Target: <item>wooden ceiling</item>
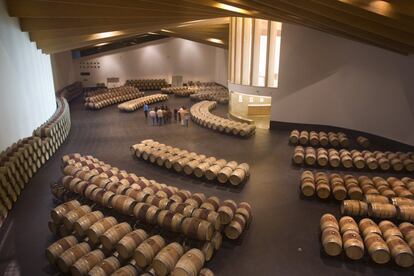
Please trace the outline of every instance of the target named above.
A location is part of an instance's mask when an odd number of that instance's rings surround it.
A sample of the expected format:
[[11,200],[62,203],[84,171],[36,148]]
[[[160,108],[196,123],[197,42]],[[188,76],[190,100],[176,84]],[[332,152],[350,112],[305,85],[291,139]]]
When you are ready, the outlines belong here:
[[228,16],[241,16],[261,18],[302,25],[333,34],[373,45],[404,54],[414,54],[414,0],[389,0],[385,1],[375,0],[225,0],[221,1],[207,0],[8,0],[9,15],[20,18],[22,31],[29,32],[31,40],[46,53],[53,53],[90,46],[149,32],[159,32],[166,35],[184,38],[221,47],[228,47]]

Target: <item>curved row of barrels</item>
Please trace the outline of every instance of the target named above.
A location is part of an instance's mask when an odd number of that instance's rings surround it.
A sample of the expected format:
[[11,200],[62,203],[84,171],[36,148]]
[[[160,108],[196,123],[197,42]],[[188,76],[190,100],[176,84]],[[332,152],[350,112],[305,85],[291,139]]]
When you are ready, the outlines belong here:
[[190,94],[190,99],[194,101],[202,101],[206,100],[211,101],[215,101],[221,104],[227,104],[229,101],[229,91],[225,88],[221,86],[215,86],[211,87],[207,87],[198,91],[198,92],[191,95]]
[[122,111],[129,112],[135,111],[136,110],[142,107],[146,104],[151,104],[157,102],[169,100],[167,95],[159,94],[155,94],[153,95],[146,96],[129,101],[123,103],[118,105],[118,109]]
[[85,107],[92,109],[100,109],[104,107],[118,103],[127,101],[142,97],[144,96],[144,93],[133,87],[129,86],[123,86],[121,87],[105,89],[107,90],[107,92],[99,94],[95,96],[87,97],[85,99]]
[[132,145],[131,149],[134,155],[159,166],[163,166],[169,169],[173,169],[178,173],[183,172],[187,175],[193,175],[199,178],[204,177],[209,180],[216,180],[220,183],[224,184],[229,182],[232,185],[236,186],[246,181],[250,175],[250,166],[246,163],[238,163],[235,161],[228,162],[223,159],[219,159],[177,148],[148,139],[142,141],[138,144]]
[[33,132],[33,136],[22,139],[13,144],[0,153],[0,227],[1,227],[14,203],[26,185],[41,166],[44,165],[66,139],[69,133],[71,125],[69,106],[65,98],[57,98],[57,108],[55,112],[47,122]]
[[[118,205],[121,213],[135,217],[151,225],[157,224],[161,227],[178,232],[195,239],[210,241],[215,231],[223,231],[226,237],[236,240],[249,225],[252,219],[251,208],[248,203],[243,202],[238,205],[232,200],[225,200],[221,202],[217,197],[207,197],[201,193],[192,194],[185,190],[180,190],[175,187],[163,184],[121,171],[106,164],[84,161],[80,161],[83,157],[73,157],[65,161],[66,165],[63,170],[66,177],[62,178],[62,183],[66,189],[74,192],[102,205],[112,207],[116,210]],[[157,217],[166,215],[177,218],[174,228],[169,224],[158,223]]]
[[159,90],[169,86],[169,85],[165,79],[136,79],[134,80],[127,80],[125,84],[126,85],[135,87],[142,91],[149,90]]
[[365,197],[365,201],[355,200],[346,200],[342,201],[341,206],[341,213],[345,215],[355,216],[360,217],[368,217],[380,219],[392,219],[401,221],[405,221],[414,222],[414,200],[406,198],[398,197],[394,197],[390,199],[386,197],[379,195],[370,195]]
[[213,114],[209,111],[216,107],[217,103],[214,101],[202,101],[193,105],[190,109],[191,116],[193,121],[200,125],[223,133],[230,134],[237,136],[246,137],[250,136],[254,134],[256,129],[255,125],[251,124],[243,123],[220,117]]
[[371,145],[371,144],[368,138],[367,138],[363,136],[358,136],[356,139],[357,144],[366,149],[370,147]]
[[182,86],[180,87],[172,87],[162,88],[161,91],[164,94],[173,94],[177,96],[186,97],[191,95],[195,93],[200,89],[196,87],[186,86]]
[[291,131],[289,139],[289,142],[294,145],[310,145],[315,147],[318,146],[325,147],[329,146],[336,147],[342,147],[346,148],[349,147],[349,140],[346,134],[341,132],[336,133],[332,132],[327,133],[323,131],[318,132],[302,130],[302,132],[296,129]]
[[373,152],[364,150],[364,151],[353,150],[349,151],[345,149],[338,150],[331,148],[330,149],[309,147],[296,146],[293,155],[293,162],[298,165],[306,164],[312,166],[317,165],[323,167],[328,167],[328,166],[336,168],[341,166],[345,168],[365,169],[373,170],[380,169],[383,171],[387,171],[391,170],[399,172],[405,170],[410,172],[414,172],[414,154],[411,152],[392,152],[388,151],[384,152],[378,151]]
[[389,177],[385,179],[379,176],[369,177],[364,175],[358,176],[347,174],[342,175],[337,173],[314,172],[306,170],[302,172],[301,179],[301,191],[304,196],[311,197],[315,195],[321,199],[326,199],[332,196],[337,200],[351,199],[362,200],[364,196],[377,195],[385,197],[386,199],[391,198],[398,197],[414,199],[414,181],[412,178],[406,177],[399,179],[395,177]]
[[78,81],[67,86],[56,92],[56,94],[58,98],[60,97],[64,98],[69,102],[78,97],[84,93],[83,88],[82,82]]
[[347,257],[352,260],[359,260],[364,257],[366,251],[372,260],[378,264],[384,264],[389,262],[392,258],[399,267],[410,267],[414,265],[414,225],[407,222],[402,223],[397,227],[393,222],[386,220],[381,221],[377,224],[370,219],[364,218],[357,223],[352,217],[346,216],[341,217],[339,221],[331,214],[325,214],[320,218],[321,242],[325,252],[331,256],[339,256],[344,250]]
[[[82,205],[75,200],[60,205],[51,211],[52,220],[62,223],[63,227],[67,228],[69,234],[49,246],[46,250],[46,255],[50,263],[57,266],[62,272],[74,275],[141,275],[146,270],[156,275],[169,275],[170,273],[178,275],[198,275],[207,260],[204,252],[196,248],[187,248],[177,242],[168,243],[161,235],[150,235],[142,229],[135,229],[127,222],[120,223],[113,216],[106,216],[100,211],[94,211],[87,205]],[[210,275],[214,275],[210,270],[204,269]]]

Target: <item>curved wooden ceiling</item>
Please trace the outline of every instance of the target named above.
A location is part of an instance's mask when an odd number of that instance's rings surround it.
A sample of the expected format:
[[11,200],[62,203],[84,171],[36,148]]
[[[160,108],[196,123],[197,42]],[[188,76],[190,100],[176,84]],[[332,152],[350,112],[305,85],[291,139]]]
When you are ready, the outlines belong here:
[[363,42],[404,54],[414,53],[414,1],[410,0],[279,0],[227,0],[218,2],[213,0],[8,0],[9,15],[20,18],[22,30],[28,32],[32,41],[36,42],[38,47],[47,53],[52,53],[85,47],[149,32],[160,32],[166,35],[180,37],[220,47],[227,47],[228,39],[228,16],[244,16],[268,19],[302,25],[340,36]]

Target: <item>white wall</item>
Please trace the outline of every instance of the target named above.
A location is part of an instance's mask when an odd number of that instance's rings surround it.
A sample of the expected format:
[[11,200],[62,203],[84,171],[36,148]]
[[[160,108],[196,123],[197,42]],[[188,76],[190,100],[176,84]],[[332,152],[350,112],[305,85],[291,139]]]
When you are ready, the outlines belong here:
[[77,78],[77,75],[75,75],[75,68],[73,59],[70,50],[65,52],[57,53],[51,55],[51,62],[53,74],[54,86],[57,91],[75,82]]
[[0,151],[19,139],[31,135],[33,130],[48,119],[53,113],[56,107],[51,66],[49,56],[43,54],[37,49],[35,44],[30,41],[27,33],[22,33],[17,19],[8,17],[4,0],[0,0],[0,81],[1,85],[0,98],[0,127],[1,131],[0,140]]
[[[179,38],[168,38],[139,45],[135,47],[131,47],[82,58],[75,60],[75,73],[78,80],[83,81],[84,86],[94,86],[98,83],[105,82],[108,77],[119,77],[121,86],[127,79],[148,78],[165,78],[170,83],[172,75],[182,75],[185,82],[189,80],[212,81],[217,81],[226,85],[227,83],[227,50]],[[99,63],[100,68],[84,69],[79,68],[81,62],[94,62]],[[83,77],[78,74],[81,72],[91,72],[90,77]]]
[[279,87],[272,95],[272,111],[271,120],[275,121],[329,125],[354,129],[371,133],[409,144],[414,145],[414,58],[410,56],[405,56],[385,50],[338,37],[296,25],[284,24],[282,30],[282,42]]

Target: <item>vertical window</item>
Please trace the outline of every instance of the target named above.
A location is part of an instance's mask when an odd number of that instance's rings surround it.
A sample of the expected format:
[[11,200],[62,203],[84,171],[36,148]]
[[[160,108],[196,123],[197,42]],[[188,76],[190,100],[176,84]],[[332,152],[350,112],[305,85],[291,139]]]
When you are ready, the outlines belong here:
[[250,85],[251,65],[252,42],[252,29],[253,23],[252,25],[253,19],[251,18],[244,18],[243,25],[243,34],[244,32],[243,41],[243,45],[242,66],[242,84],[245,85]]
[[281,30],[282,24],[279,22],[271,22],[270,39],[269,49],[268,70],[268,80],[267,87],[278,87],[278,80],[279,66],[280,56],[281,34]]
[[230,48],[230,80],[233,84],[235,81],[234,77],[235,65],[235,40],[236,32],[235,34],[236,23],[235,25],[236,18],[232,17],[231,19],[230,30],[231,41]]
[[253,62],[253,75],[252,84],[255,86],[265,86],[266,68],[267,63],[266,61],[267,55],[268,25],[268,21],[260,19],[255,19],[254,45]]

